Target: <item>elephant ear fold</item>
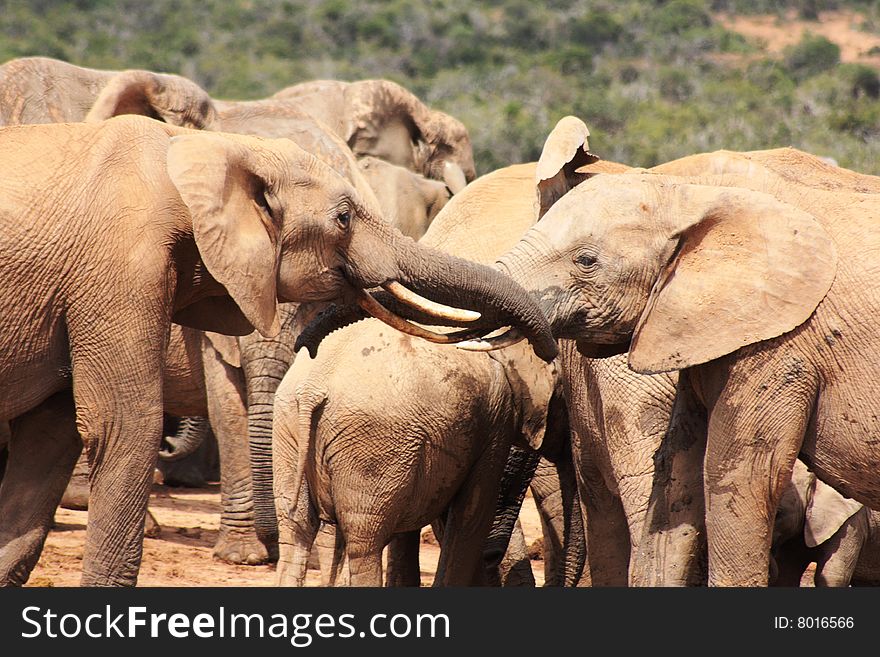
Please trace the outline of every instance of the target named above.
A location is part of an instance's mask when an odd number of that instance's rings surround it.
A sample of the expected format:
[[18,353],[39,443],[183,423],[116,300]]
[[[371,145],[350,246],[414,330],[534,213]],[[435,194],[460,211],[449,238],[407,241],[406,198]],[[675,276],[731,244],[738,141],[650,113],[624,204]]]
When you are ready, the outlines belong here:
[[598,156],[590,153],[588,141],[589,131],[584,122],[573,116],[566,116],[561,119],[547,137],[536,168],[536,181],[538,200],[538,220],[542,217],[556,201],[571,189],[590,176],[576,171],[580,168],[598,161]]
[[209,273],[222,284],[248,320],[264,336],[274,336],[280,332],[276,293],[277,272],[280,256],[280,226],[273,217],[267,199],[272,184],[262,172],[256,151],[240,143],[215,135],[195,133],[171,138],[167,158],[167,171],[191,215],[196,246]]
[[837,270],[837,254],[833,240],[812,216],[763,193],[680,184],[668,209],[680,226],[669,237],[672,256],[655,283],[644,310],[636,326],[629,353],[630,368],[643,374],[678,370],[711,361],[749,345],[777,337],[796,328],[809,318],[830,288]]
[[85,122],[98,122],[123,114],[133,114],[147,116],[173,125],[199,129],[210,129],[217,119],[214,103],[206,92],[190,80],[176,75],[160,74],[139,70],[129,70],[120,73],[113,77],[101,91],[85,118]]
[[864,508],[862,504],[844,496],[820,480],[815,479],[811,489],[808,493],[809,501],[806,509],[804,529],[804,539],[807,547],[815,547],[830,539],[843,525],[850,518]]

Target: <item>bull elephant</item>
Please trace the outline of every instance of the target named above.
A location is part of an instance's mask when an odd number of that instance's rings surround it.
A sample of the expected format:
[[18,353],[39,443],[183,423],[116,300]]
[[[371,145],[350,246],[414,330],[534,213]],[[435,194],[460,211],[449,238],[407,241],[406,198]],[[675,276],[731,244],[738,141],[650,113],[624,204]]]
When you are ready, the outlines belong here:
[[82,578],[84,584],[132,585],[136,582],[142,547],[143,522],[162,423],[162,373],[171,322],[232,335],[258,331],[271,337],[280,331],[278,302],[354,298],[375,311],[378,302],[363,289],[381,286],[440,315],[463,312],[419,302],[405,288],[439,302],[458,299],[480,330],[512,324],[522,327],[548,361],[556,356],[556,345],[536,305],[519,286],[495,270],[434,251],[413,242],[373,215],[350,182],[289,141],[190,131],[142,117],[126,116],[95,124],[61,124],[10,127],[0,137],[3,196],[0,236],[5,254],[0,279],[0,420],[11,420],[8,462],[0,490],[0,583],[23,584],[37,560],[55,507],[84,444],[91,464],[91,500]]
[[832,167],[811,156],[789,150],[781,154],[806,172],[805,176],[774,172],[747,155],[741,171],[706,176],[704,166],[711,156],[701,157],[699,175],[679,176],[645,173],[596,176],[568,192],[502,261],[517,280],[524,281],[541,301],[558,337],[572,339],[586,348],[628,351],[628,366],[640,373],[680,372],[672,425],[659,455],[648,523],[654,542],[642,540],[642,549],[655,550],[653,563],[694,562],[701,539],[708,543],[708,582],[713,585],[767,585],[773,516],[797,456],[805,460],[823,482],[863,504],[877,506],[878,476],[858,465],[880,457],[870,437],[878,430],[865,400],[875,397],[876,366],[854,355],[876,349],[877,271],[864,256],[880,247],[870,227],[880,216],[880,196],[853,190],[876,188],[877,179]]
[[[567,431],[551,409],[562,404],[555,372],[522,351],[515,338],[505,339],[506,348],[490,355],[456,351],[391,333],[369,320],[330,335],[317,351],[317,345],[329,331],[358,318],[341,307],[310,325],[297,342],[317,356],[299,355],[276,393],[273,444],[276,501],[280,535],[279,584],[302,586],[309,554],[321,520],[335,523],[343,537],[352,585],[378,585],[382,583],[381,550],[396,536],[411,533],[440,516],[446,520],[440,535],[442,556],[434,584],[461,585],[484,581],[482,552],[492,523],[504,461],[512,442],[539,446],[552,435]],[[546,171],[547,177],[572,175],[575,168],[593,161],[584,147],[587,133],[584,125],[577,148],[545,162],[511,166],[478,179],[448,203],[420,242],[490,263],[536,220],[536,203],[552,204],[553,185],[545,185],[536,199],[535,172]],[[468,345],[479,350],[498,344],[492,337]],[[519,510],[520,495],[506,531],[508,538]],[[497,546],[498,561],[508,545]],[[364,385],[350,386],[353,377]]]

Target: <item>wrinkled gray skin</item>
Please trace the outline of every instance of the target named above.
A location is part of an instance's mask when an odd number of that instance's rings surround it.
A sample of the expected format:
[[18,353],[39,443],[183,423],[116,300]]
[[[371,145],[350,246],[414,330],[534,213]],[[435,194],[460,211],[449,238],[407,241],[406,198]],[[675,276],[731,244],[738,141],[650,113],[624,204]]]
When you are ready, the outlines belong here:
[[[278,584],[303,586],[309,554],[322,520],[337,524],[342,535],[352,586],[382,585],[381,551],[386,545],[443,516],[444,529],[437,531],[442,552],[434,585],[466,585],[484,582],[483,547],[495,513],[501,474],[512,441],[539,445],[550,428],[547,420],[551,397],[557,385],[552,371],[516,345],[490,354],[475,354],[393,333],[371,319],[329,335],[314,360],[301,351],[276,392],[273,451],[280,548]],[[420,242],[490,263],[535,220],[534,164],[508,167],[480,179],[451,199]],[[385,583],[399,583],[406,578],[388,576]]]
[[[84,442],[92,465],[89,527],[83,565],[83,584],[135,584],[139,566],[150,477],[159,446],[163,405],[163,370],[171,321],[231,335],[250,333],[255,326],[269,336],[280,331],[277,303],[349,299],[363,290],[394,280],[422,295],[441,300],[457,298],[498,327],[505,316],[541,343],[545,359],[556,354],[546,321],[523,290],[495,270],[423,248],[378,218],[349,182],[289,140],[259,140],[249,136],[191,131],[141,117],[126,116],[99,123],[15,126],[2,131],[3,250],[16,256],[3,261],[0,325],[0,419],[11,420],[10,456],[0,491],[0,583],[23,583],[38,557],[53,513]],[[46,257],[45,241],[51,237],[52,248],[68,259]],[[75,372],[77,385],[71,391],[71,374]]]
[[782,493],[776,515],[771,553],[771,569],[770,584],[777,586],[799,586],[810,562],[816,562],[814,586],[880,585],[880,514],[841,495],[823,483],[799,460],[795,464],[791,482]]
[[[86,69],[48,58],[21,58],[0,66],[0,116],[5,124],[87,120],[96,122],[121,113],[139,113],[177,125],[270,137],[287,137],[335,168],[369,199],[371,190],[342,139],[291,101],[224,102],[212,100],[203,90],[185,78],[142,71],[115,72]],[[176,370],[173,390],[166,388],[166,405],[173,406],[176,398],[202,416],[208,414],[201,377],[202,363],[192,363],[196,353],[204,348],[213,421],[222,452],[223,520],[214,554],[231,562],[260,563],[270,557],[276,533],[268,455],[272,395],[293,356],[289,346],[294,342],[292,307],[282,309],[284,332],[278,339],[266,339],[256,333],[241,340],[242,354],[220,354],[213,342],[187,336],[185,350],[177,359],[173,346],[185,338],[173,335],[167,368]],[[377,184],[380,208],[398,219],[405,234],[417,238],[446,200],[446,185],[458,189],[464,183],[444,164],[443,153],[453,153],[472,179],[472,158],[466,130],[451,117],[429,110],[396,84],[390,93],[381,80],[369,85],[357,84],[358,93],[348,95],[382,155],[393,147],[399,153],[395,159],[434,173],[448,182],[437,183],[371,158],[359,167]],[[394,146],[399,123],[413,123],[402,111],[403,101],[418,118],[432,143],[404,141],[414,156],[403,158],[404,146]],[[81,507],[87,495],[87,466],[80,462],[64,503]],[[254,507],[249,459],[252,455],[258,495],[257,523],[262,542],[256,539],[253,523]],[[252,441],[251,454],[241,451],[242,412],[249,412],[249,430]],[[195,432],[179,449],[183,454],[193,450],[197,443]],[[362,132],[358,132],[359,154],[372,153]],[[325,114],[339,130],[339,121]],[[238,350],[227,341],[228,352]],[[455,143],[443,142],[446,133]]]
[[[690,582],[708,535],[708,581],[714,585],[758,585],[767,583],[772,518],[797,454],[808,460],[820,479],[859,501],[876,505],[877,478],[858,464],[877,460],[865,435],[875,435],[863,400],[877,397],[870,387],[876,376],[840,353],[840,338],[852,341],[855,354],[873,349],[874,331],[839,315],[852,307],[858,317],[873,318],[877,315],[875,295],[854,300],[850,290],[877,290],[873,277],[857,265],[867,232],[859,225],[879,211],[871,192],[880,180],[831,167],[810,155],[786,149],[745,155],[722,153],[686,158],[686,166],[666,167],[664,172],[703,176],[683,179],[641,174],[599,177],[577,187],[503,260],[517,279],[531,282],[533,293],[543,301],[557,336],[578,340],[588,353],[594,347],[625,350],[631,344],[628,363],[642,373],[682,368],[670,430],[659,452],[641,551],[647,556],[641,582],[674,584]],[[729,277],[721,284],[722,265],[731,266],[743,258],[739,272],[783,265],[796,273],[790,279],[778,269],[751,278]],[[737,321],[702,315],[714,309],[711,295],[723,295]],[[736,250],[721,238],[714,226],[729,226],[738,240],[756,240],[752,248]],[[698,238],[724,253],[709,266],[700,267]],[[765,249],[776,251],[772,259],[744,261]],[[685,307],[693,297],[705,300],[701,312]],[[739,334],[746,317],[754,322],[746,337]],[[706,287],[688,294],[685,287],[698,280]],[[767,171],[768,160],[784,163],[778,171]],[[837,422],[844,402],[849,423]],[[847,381],[869,386],[856,392]],[[750,284],[769,288],[756,294]],[[739,217],[750,221],[732,227]],[[816,387],[818,379],[834,384]],[[835,376],[841,367],[849,376]],[[796,224],[792,233],[781,227]]]

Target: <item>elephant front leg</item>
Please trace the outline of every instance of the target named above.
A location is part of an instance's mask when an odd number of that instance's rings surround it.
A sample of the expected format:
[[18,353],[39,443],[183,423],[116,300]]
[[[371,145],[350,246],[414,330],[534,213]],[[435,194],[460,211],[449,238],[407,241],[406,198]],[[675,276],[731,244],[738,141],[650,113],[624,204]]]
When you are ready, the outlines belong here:
[[768,586],[772,532],[778,504],[785,486],[790,482],[794,463],[801,448],[816,395],[815,386],[803,372],[803,367],[792,368],[780,363],[761,363],[760,376],[750,367],[749,376],[743,376],[734,369],[726,378],[727,382],[710,408],[704,474],[709,576],[709,586]]
[[679,379],[670,425],[654,458],[653,482],[639,545],[630,567],[630,586],[687,586],[704,585],[706,580],[706,546],[705,509],[702,478],[707,430],[707,421],[705,408],[695,395],[685,372]]
[[221,487],[221,513],[220,528],[214,550],[214,556],[226,562],[252,565],[264,563],[277,557],[277,546],[273,545],[272,554],[260,541],[255,530],[253,492],[248,441],[248,418],[245,397],[245,384],[241,370],[226,363],[208,341],[203,340],[203,358],[209,419],[217,440],[220,453]]
[[75,415],[70,390],[55,395],[36,408],[13,422],[6,471],[0,489],[0,585],[24,585],[39,557],[55,511],[83,445],[74,421]]

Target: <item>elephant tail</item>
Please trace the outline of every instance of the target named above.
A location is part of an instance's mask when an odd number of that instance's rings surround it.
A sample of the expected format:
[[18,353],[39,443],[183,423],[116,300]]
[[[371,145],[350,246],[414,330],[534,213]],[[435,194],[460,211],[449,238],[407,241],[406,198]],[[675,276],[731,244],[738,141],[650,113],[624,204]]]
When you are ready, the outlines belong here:
[[309,504],[309,493],[305,478],[306,465],[310,454],[314,454],[317,425],[327,400],[327,393],[322,390],[301,386],[296,389],[295,399],[297,408],[294,420],[297,442],[296,464],[290,493],[291,497],[291,510],[295,511],[300,501],[300,495],[304,494],[305,498],[302,503]]

